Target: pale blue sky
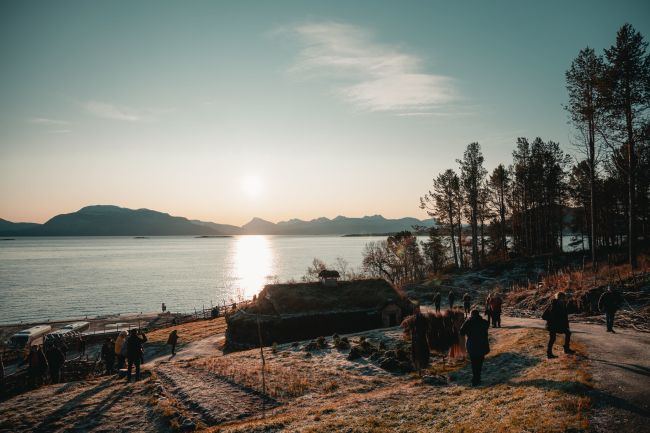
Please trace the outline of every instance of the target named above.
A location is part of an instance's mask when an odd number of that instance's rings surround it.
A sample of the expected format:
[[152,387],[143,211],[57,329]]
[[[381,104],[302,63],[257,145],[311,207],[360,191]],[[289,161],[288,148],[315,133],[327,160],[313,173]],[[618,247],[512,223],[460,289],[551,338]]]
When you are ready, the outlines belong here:
[[648,38],[650,31],[650,1],[496,2],[383,2],[373,1],[173,2],[3,1],[0,12],[0,218],[41,222],[58,213],[70,212],[89,204],[114,204],[136,208],[145,207],[194,218],[241,225],[255,215],[274,221],[295,217],[307,219],[323,216],[381,214],[390,217],[425,215],[416,206],[437,172],[452,166],[468,142],[480,141],[490,169],[502,161],[508,163],[517,136],[537,136],[558,141],[568,150],[569,131],[562,105],[566,100],[564,72],[579,50],[589,44],[599,51],[613,43],[617,28],[628,21]]

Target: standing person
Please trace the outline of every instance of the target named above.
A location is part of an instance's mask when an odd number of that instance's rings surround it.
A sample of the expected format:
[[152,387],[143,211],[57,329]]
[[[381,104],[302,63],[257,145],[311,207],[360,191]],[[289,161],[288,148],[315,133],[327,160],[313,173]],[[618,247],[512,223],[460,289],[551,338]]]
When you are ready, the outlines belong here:
[[463,297],[463,303],[465,315],[466,318],[468,316],[470,312],[471,302],[471,297],[469,293],[465,293]]
[[145,333],[141,333],[141,337],[139,337],[136,329],[131,329],[129,335],[125,341],[126,347],[128,367],[127,376],[127,382],[130,382],[132,373],[132,368],[135,364],[135,381],[140,380],[140,366],[142,362],[143,352],[143,345],[147,340]]
[[470,317],[463,323],[460,330],[460,334],[467,337],[466,346],[472,367],[472,386],[478,386],[481,382],[481,371],[485,356],[490,352],[488,334],[489,322],[481,318],[478,308],[471,311]]
[[29,377],[31,382],[34,387],[39,386],[43,383],[43,379],[48,369],[48,365],[47,360],[43,351],[40,346],[31,346],[30,351],[28,357],[29,364],[28,371]]
[[598,309],[603,312],[605,312],[607,332],[615,332],[613,329],[615,313],[619,309],[622,302],[622,297],[618,291],[613,291],[609,285],[607,290],[603,293],[599,299],[598,304]]
[[549,340],[547,348],[547,356],[549,359],[558,357],[553,354],[553,346],[556,340],[557,333],[565,334],[564,347],[564,352],[568,354],[576,353],[570,349],[570,337],[571,333],[569,327],[568,314],[566,306],[566,296],[564,292],[558,292],[554,297],[551,302],[542,315],[542,319],[546,321],[547,323],[546,327],[549,332]]
[[105,364],[106,372],[109,375],[113,373],[113,369],[115,360],[115,352],[114,348],[115,346],[113,341],[111,338],[107,338],[104,343],[101,349],[101,357]]
[[172,355],[175,355],[176,343],[177,345],[178,337],[177,330],[173,330],[169,335],[167,342],[167,344],[171,345],[171,351]]
[[441,296],[440,291],[437,291],[433,298],[435,309],[436,312],[440,312],[441,300]]
[[501,327],[502,299],[497,291],[490,298],[490,315],[491,313],[493,327]]
[[428,364],[430,356],[429,345],[428,346],[427,334],[428,324],[426,319],[418,308],[415,313],[415,318],[414,325],[411,329],[411,344],[412,358],[415,370],[420,374],[422,369],[426,368]]
[[117,360],[117,370],[124,368],[125,361],[125,357],[122,352],[123,352],[123,348],[127,335],[126,331],[122,331],[116,339],[115,344],[115,353]]
[[62,351],[54,344],[49,344],[46,350],[45,354],[49,368],[50,377],[52,383],[59,383],[61,380],[61,371],[63,366],[65,362],[65,357]]
[[491,317],[491,309],[490,305],[491,301],[491,294],[488,293],[488,294],[485,301],[485,314],[488,324],[490,324],[492,320]]
[[164,302],[162,304],[161,302],[161,307],[162,313],[165,313],[166,311],[166,306]]
[[1,385],[4,379],[4,366],[3,362],[2,353],[0,353],[0,383]]
[[455,295],[453,291],[454,290],[449,290],[448,297],[449,309],[453,309],[454,299],[455,301]]
[[85,355],[85,351],[86,345],[84,336],[80,334],[78,338],[78,351],[80,355],[80,357],[84,355]]

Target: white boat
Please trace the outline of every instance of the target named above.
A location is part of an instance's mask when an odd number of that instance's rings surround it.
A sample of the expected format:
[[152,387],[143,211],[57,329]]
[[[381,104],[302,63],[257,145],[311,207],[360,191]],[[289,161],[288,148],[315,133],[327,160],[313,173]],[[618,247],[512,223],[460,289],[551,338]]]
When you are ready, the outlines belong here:
[[86,330],[90,327],[90,322],[85,321],[82,321],[78,322],[74,322],[66,325],[61,328],[61,330],[66,330],[71,331],[82,332]]
[[38,325],[21,331],[20,331],[10,337],[8,344],[9,348],[19,350],[31,347],[31,346],[43,344],[44,336],[48,334],[52,329],[50,325]]

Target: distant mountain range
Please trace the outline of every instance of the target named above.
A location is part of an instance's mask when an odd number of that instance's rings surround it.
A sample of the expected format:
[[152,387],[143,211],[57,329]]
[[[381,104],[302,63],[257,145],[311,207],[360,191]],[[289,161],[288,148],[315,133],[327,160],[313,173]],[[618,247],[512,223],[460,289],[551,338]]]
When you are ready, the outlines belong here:
[[176,235],[230,235],[249,234],[272,235],[334,235],[357,234],[392,233],[404,230],[412,230],[413,226],[431,226],[435,224],[433,219],[421,220],[414,218],[387,219],[380,215],[351,218],[339,216],[333,219],[319,218],[308,221],[296,219],[274,223],[256,217],[241,227],[189,219],[147,209],[130,209],[109,205],[86,206],[74,213],[57,215],[43,224],[29,223],[15,223],[0,219],[0,236],[153,236]]

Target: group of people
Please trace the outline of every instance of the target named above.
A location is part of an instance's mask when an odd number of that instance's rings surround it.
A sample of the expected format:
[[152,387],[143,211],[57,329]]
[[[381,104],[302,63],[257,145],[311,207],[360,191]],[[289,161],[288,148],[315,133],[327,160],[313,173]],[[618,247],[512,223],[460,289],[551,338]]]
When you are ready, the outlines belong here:
[[146,335],[142,332],[132,328],[129,332],[123,331],[113,340],[112,338],[107,338],[104,343],[101,350],[101,357],[104,363],[107,374],[113,374],[114,370],[120,370],[127,366],[127,382],[131,382],[133,367],[135,367],[135,381],[140,380],[140,369],[141,365],[144,361],[144,344],[147,340]]
[[53,341],[48,342],[44,345],[32,345],[27,356],[29,381],[32,386],[39,386],[48,382],[48,376],[51,383],[58,383],[62,381],[62,374],[67,355],[68,348],[65,342],[63,340],[55,342]]
[[[485,304],[486,319],[482,318],[479,310],[475,308],[470,312],[468,317],[460,328],[460,335],[466,336],[466,349],[472,366],[472,386],[480,385],[482,367],[485,357],[490,351],[488,334],[490,322],[494,328],[501,327],[501,316],[503,300],[499,294],[495,292],[487,296]],[[547,359],[553,359],[558,357],[553,353],[553,348],[559,333],[564,335],[563,349],[566,354],[575,354],[574,350],[570,347],[571,334],[569,322],[567,303],[567,295],[563,292],[558,292],[553,297],[541,317],[546,323],[546,328],[549,333],[549,339],[547,345]],[[623,298],[619,293],[608,287],[599,299],[598,306],[599,310],[605,313],[607,332],[615,332],[613,328],[615,314],[622,304]],[[463,298],[464,309],[466,314],[470,307],[471,297],[467,293]],[[434,304],[436,311],[440,311],[440,291],[434,297]],[[449,291],[449,307],[453,309],[453,292]]]

